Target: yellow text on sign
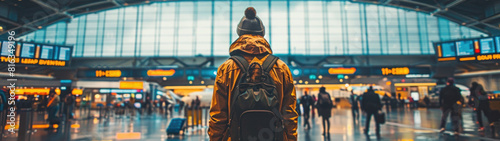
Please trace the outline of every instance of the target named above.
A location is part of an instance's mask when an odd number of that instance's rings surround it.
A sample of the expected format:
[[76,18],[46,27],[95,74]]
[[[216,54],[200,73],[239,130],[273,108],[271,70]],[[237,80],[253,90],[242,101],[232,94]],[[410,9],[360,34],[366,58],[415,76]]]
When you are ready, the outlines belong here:
[[121,77],[122,72],[120,71],[122,70],[96,70],[95,72],[95,76],[98,77]]
[[495,60],[500,59],[500,54],[491,54],[487,55],[478,55],[477,58],[478,61],[487,60]]
[[331,68],[328,70],[329,74],[354,74],[356,72],[356,68],[352,67],[350,68]]
[[408,67],[399,67],[395,68],[381,68],[382,74],[383,75],[405,75],[409,74],[410,71]]
[[159,69],[157,70],[148,70],[147,73],[148,76],[173,76],[175,74],[175,70],[174,69],[166,70]]
[[143,89],[143,82],[141,81],[120,81],[120,89]]

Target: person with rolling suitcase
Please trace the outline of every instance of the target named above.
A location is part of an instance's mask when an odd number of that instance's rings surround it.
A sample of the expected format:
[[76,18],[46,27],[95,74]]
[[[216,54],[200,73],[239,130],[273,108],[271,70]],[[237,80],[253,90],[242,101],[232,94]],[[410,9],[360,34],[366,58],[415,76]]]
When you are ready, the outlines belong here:
[[237,27],[237,31],[239,38],[231,45],[229,50],[231,58],[226,61],[218,68],[210,110],[210,117],[208,133],[210,140],[217,141],[241,141],[258,140],[281,141],[297,141],[297,128],[296,95],[292,76],[290,70],[286,64],[277,57],[273,55],[269,44],[264,37],[264,27],[261,20],[256,15],[256,10],[252,7],[245,9],[245,15],[241,20]]
[[378,117],[380,113],[378,112],[381,110],[382,106],[381,100],[379,95],[375,93],[372,86],[370,86],[366,93],[363,94],[363,97],[361,103],[363,103],[361,108],[366,112],[366,120],[365,125],[364,134],[368,135],[370,125],[371,117],[374,116],[376,129],[376,137],[379,138],[380,138],[380,123],[381,117]]

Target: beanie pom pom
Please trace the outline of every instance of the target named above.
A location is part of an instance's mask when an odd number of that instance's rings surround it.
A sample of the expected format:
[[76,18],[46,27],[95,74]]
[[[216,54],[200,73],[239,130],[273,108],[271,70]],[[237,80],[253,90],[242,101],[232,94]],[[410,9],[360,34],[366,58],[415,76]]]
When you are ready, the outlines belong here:
[[246,18],[251,19],[252,19],[256,17],[256,11],[253,7],[249,7],[245,10],[245,14]]

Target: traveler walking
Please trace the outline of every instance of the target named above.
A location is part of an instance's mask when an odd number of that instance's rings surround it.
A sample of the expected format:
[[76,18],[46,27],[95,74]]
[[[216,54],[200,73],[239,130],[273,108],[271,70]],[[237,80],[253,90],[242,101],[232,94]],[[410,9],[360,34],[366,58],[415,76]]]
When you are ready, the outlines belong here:
[[[363,94],[362,103],[363,103],[361,108],[366,112],[366,119],[364,132],[367,136],[368,135],[371,118],[373,116],[375,117],[376,114],[378,114],[378,111],[381,110],[382,106],[381,102],[380,97],[379,95],[375,93],[372,86],[370,86],[367,92]],[[377,138],[380,138],[380,123],[374,118],[376,124],[375,123],[376,129],[376,134]]]
[[463,98],[460,93],[460,89],[455,86],[454,83],[454,79],[450,77],[447,81],[447,86],[442,89],[439,93],[439,102],[442,110],[441,125],[440,123],[441,132],[445,132],[445,127],[447,120],[448,116],[451,112],[452,122],[452,123],[454,127],[454,134],[457,135],[459,134],[459,126],[460,108],[463,102]]
[[359,119],[359,108],[358,103],[359,97],[356,95],[355,95],[353,91],[351,91],[351,95],[350,96],[349,101],[351,105],[351,108],[353,120],[355,120]]
[[477,83],[478,82],[472,82],[472,86],[470,90],[470,98],[469,100],[473,102],[473,105],[471,105],[475,108],[475,112],[479,127],[478,131],[484,131],[484,128],[482,118],[482,114],[483,112],[486,117],[490,126],[493,126],[492,120],[490,114],[491,112],[490,105],[489,103],[487,94],[482,85]]
[[[325,87],[321,87],[318,96],[317,109],[318,107],[318,113],[322,118],[323,130],[323,134],[321,134],[325,136],[329,135],[330,124],[329,119],[331,117],[332,113],[331,113],[333,106],[333,102],[329,93],[326,92],[326,88]],[[326,126],[325,124],[326,122]],[[326,134],[327,133],[329,134]]]
[[303,115],[304,117],[304,127],[308,127],[305,129],[309,129],[311,128],[310,125],[309,121],[310,113],[310,108],[313,103],[314,102],[312,98],[308,93],[306,90],[304,94],[301,98],[300,100],[304,111]]

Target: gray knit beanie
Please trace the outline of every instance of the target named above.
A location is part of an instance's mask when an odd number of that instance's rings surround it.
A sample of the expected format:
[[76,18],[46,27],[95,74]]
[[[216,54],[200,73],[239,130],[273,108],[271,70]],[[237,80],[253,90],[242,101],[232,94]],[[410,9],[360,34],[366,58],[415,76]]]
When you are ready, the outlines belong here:
[[263,24],[259,17],[256,16],[256,10],[252,7],[248,7],[245,11],[245,16],[243,17],[238,25],[237,30],[237,34],[240,36],[246,34],[260,35],[263,36],[265,35],[265,29]]

